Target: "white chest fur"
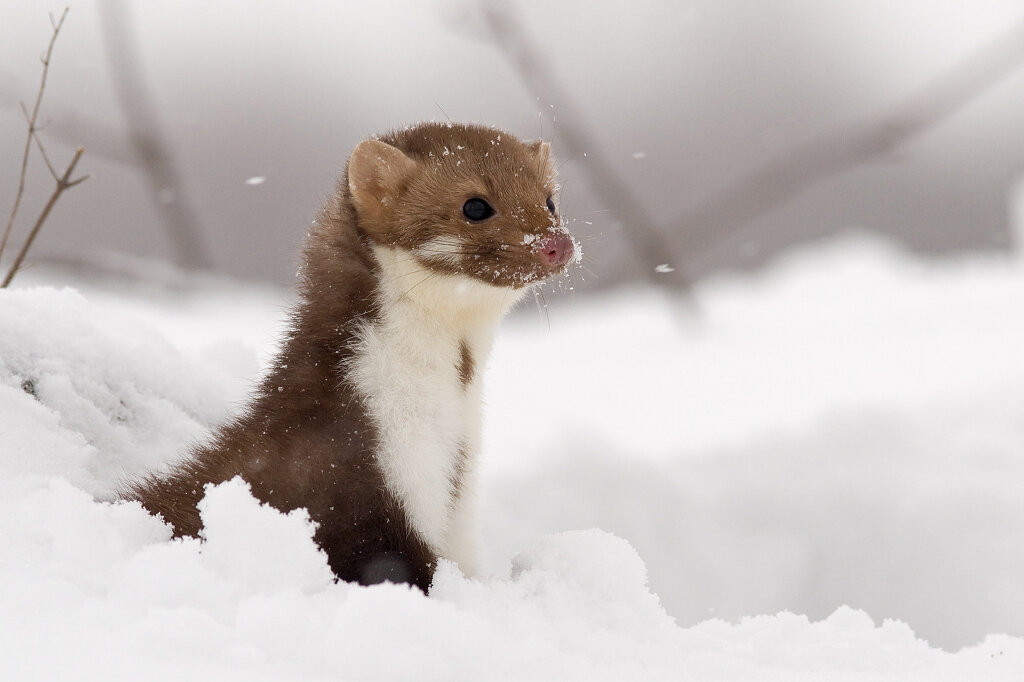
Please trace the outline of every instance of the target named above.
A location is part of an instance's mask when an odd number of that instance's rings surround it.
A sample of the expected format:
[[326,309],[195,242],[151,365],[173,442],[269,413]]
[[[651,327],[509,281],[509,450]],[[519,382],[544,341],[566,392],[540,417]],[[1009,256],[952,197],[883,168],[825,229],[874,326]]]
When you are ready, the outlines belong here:
[[[479,374],[489,353],[498,320],[520,296],[510,290],[498,289],[465,277],[426,271],[407,251],[377,246],[374,253],[381,266],[378,318],[361,328],[353,357],[346,369],[349,380],[361,398],[378,432],[377,461],[389,490],[401,503],[415,532],[439,555],[457,561],[467,574],[475,571],[474,515],[476,462],[480,436],[481,395]],[[466,351],[476,368],[468,382],[463,377]]]

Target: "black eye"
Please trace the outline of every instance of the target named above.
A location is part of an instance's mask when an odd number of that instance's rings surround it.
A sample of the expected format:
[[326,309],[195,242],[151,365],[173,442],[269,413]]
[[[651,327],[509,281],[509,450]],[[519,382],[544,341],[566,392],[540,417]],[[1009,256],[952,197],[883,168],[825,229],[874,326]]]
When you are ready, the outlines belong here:
[[471,221],[477,222],[485,220],[495,214],[494,210],[488,202],[479,198],[471,198],[465,202],[462,209],[463,215]]
[[555,206],[551,197],[549,196],[546,201],[546,205],[550,213],[553,215],[555,214],[556,210]]

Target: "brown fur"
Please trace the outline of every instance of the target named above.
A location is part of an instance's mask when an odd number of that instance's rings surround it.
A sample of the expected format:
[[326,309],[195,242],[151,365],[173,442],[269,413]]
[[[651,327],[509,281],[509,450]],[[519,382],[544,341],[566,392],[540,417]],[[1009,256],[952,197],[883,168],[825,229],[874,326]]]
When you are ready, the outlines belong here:
[[472,382],[475,371],[475,365],[473,357],[468,345],[464,341],[460,343],[460,360],[458,369],[460,380],[464,386],[468,386]]
[[[401,198],[375,220],[368,221],[367,231],[384,235],[381,242],[412,250],[435,238],[457,237],[466,242],[457,263],[431,259],[428,265],[441,272],[467,275],[500,287],[520,288],[553,274],[553,270],[542,265],[535,256],[535,245],[524,243],[524,233],[540,237],[559,224],[559,217],[549,212],[545,202],[556,190],[555,175],[546,143],[523,144],[513,136],[498,130],[477,126],[427,124],[383,136],[379,139],[401,150],[417,164],[407,175],[398,168]],[[471,197],[485,197],[498,214],[484,223],[468,224],[461,212],[462,204]]]
[[[335,369],[348,352],[356,321],[374,317],[375,266],[365,240],[360,236],[347,199],[342,193],[323,211],[306,247],[300,301],[293,313],[291,329],[267,377],[261,382],[244,414],[218,430],[210,444],[197,448],[167,479],[151,478],[133,488],[131,495],[174,526],[175,535],[197,535],[202,527],[196,505],[202,497],[204,484],[221,482],[239,475],[249,483],[256,498],[284,511],[304,506],[319,525],[315,539],[326,552],[333,571],[343,580],[369,582],[387,579],[412,582],[425,591],[429,585],[435,559],[409,529],[399,504],[387,494],[381,474],[373,464],[374,430],[348,385],[340,380]],[[375,557],[399,557],[382,576],[373,573]]]
[[[357,159],[358,147],[335,196],[321,212],[304,249],[299,301],[291,313],[291,327],[271,368],[242,414],[217,430],[208,444],[196,447],[166,478],[150,477],[131,485],[125,497],[137,500],[173,526],[175,535],[198,535],[203,525],[196,506],[206,486],[241,476],[251,487],[254,497],[285,512],[303,506],[318,525],[315,537],[338,578],[358,582],[407,581],[427,591],[437,559],[412,529],[400,504],[387,490],[374,458],[377,433],[343,374],[358,325],[377,318],[375,291],[380,271],[370,248],[373,243],[415,248],[435,236],[458,235],[472,244],[461,266],[430,261],[428,267],[443,271],[459,271],[500,286],[517,287],[547,274],[523,243],[524,229],[538,234],[557,223],[544,204],[554,187],[546,144],[526,145],[500,131],[478,127],[428,124],[380,138],[402,152],[392,165]],[[461,215],[462,202],[474,195],[486,196],[500,213],[487,225],[470,225]],[[459,374],[466,384],[475,372],[473,358],[464,346]],[[356,180],[361,200],[355,201],[348,180],[354,162],[364,175]],[[366,196],[391,199],[374,204]]]

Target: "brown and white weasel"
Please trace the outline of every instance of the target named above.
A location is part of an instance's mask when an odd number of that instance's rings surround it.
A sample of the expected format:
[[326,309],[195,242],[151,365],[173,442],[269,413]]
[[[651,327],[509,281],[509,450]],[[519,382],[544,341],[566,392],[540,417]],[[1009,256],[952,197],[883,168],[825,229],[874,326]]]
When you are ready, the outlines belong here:
[[176,535],[198,535],[202,524],[197,508],[206,485],[242,476],[256,498],[285,512],[303,506],[318,525],[315,537],[338,578],[369,584],[384,581],[409,582],[427,591],[438,556],[454,560],[467,575],[477,572],[475,491],[481,426],[481,368],[490,350],[497,322],[531,285],[563,270],[578,248],[561,223],[553,200],[555,172],[546,142],[525,143],[500,130],[470,125],[425,124],[361,142],[353,151],[335,197],[323,208],[305,244],[299,299],[291,313],[291,326],[279,353],[242,415],[217,429],[209,443],[196,448],[165,477],[152,476],[132,485],[127,495],[171,524]]

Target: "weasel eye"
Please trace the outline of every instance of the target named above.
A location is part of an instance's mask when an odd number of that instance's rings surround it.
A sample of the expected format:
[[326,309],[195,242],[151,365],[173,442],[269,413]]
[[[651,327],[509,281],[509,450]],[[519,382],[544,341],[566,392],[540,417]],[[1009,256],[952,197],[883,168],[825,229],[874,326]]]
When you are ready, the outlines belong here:
[[468,220],[476,222],[485,220],[495,214],[493,207],[485,200],[478,198],[471,198],[464,203],[462,210],[463,214]]
[[553,202],[552,197],[549,196],[546,201],[546,205],[550,213],[553,215],[555,214],[556,210],[555,206]]

